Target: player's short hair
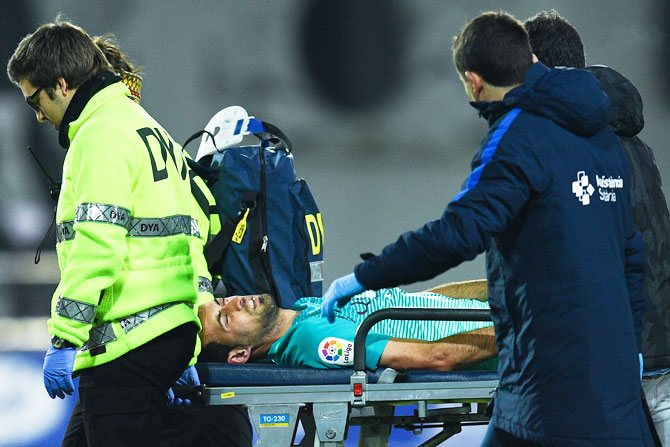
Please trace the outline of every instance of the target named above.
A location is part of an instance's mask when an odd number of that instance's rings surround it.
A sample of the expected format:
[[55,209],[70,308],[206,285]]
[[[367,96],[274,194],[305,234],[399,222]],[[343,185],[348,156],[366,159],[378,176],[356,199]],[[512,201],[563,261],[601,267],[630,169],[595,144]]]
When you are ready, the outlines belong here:
[[464,77],[466,71],[471,71],[477,73],[488,83],[494,86],[503,87],[524,83],[525,73],[532,64],[532,52],[527,33],[522,24],[513,16],[503,11],[483,13],[468,23],[458,36],[454,37],[453,48],[453,60],[459,74]]

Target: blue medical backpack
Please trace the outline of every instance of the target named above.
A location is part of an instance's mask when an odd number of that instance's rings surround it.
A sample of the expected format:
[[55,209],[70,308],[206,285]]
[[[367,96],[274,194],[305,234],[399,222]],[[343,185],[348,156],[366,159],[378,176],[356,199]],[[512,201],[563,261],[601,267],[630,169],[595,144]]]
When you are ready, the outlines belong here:
[[[210,125],[187,140],[183,146],[202,135],[201,145],[196,160],[188,160],[193,170],[204,178],[216,201],[216,210],[221,218],[222,230],[205,246],[205,256],[215,283],[219,279],[225,287],[224,296],[271,293],[280,308],[291,308],[296,301],[304,296],[322,296],[323,232],[322,216],[305,180],[296,176],[291,142],[277,127],[248,116],[245,112],[226,123],[229,129]],[[220,140],[241,141],[241,136],[251,134],[259,139],[258,144],[241,146],[222,144]]]

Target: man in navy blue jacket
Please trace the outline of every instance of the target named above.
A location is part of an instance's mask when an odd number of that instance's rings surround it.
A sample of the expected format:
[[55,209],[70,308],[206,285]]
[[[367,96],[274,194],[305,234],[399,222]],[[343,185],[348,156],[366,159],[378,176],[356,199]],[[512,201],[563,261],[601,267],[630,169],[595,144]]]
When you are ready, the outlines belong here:
[[670,215],[662,188],[661,174],[658,169],[653,151],[639,136],[644,127],[643,102],[639,91],[627,78],[612,68],[601,65],[587,67],[581,38],[577,30],[555,10],[539,12],[524,22],[534,53],[547,67],[566,66],[586,69],[594,75],[611,101],[610,127],[619,139],[629,162],[631,199],[634,227],[645,242],[645,294],[647,306],[643,321],[642,342],[642,353],[644,357],[644,371],[642,384],[655,428],[663,445],[670,447],[670,317],[670,252]]
[[500,358],[499,383],[492,420],[483,446],[567,446],[620,447],[653,445],[642,407],[638,360],[642,316],[645,308],[643,243],[632,227],[627,160],[616,137],[608,127],[610,104],[594,77],[583,70],[553,69],[535,62],[526,31],[516,19],[502,11],[480,14],[456,38],[453,45],[454,63],[473,105],[491,126],[472,162],[472,171],[460,193],[448,205],[441,218],[403,235],[377,255],[356,266],[354,273],[334,281],[324,296],[323,315],[331,319],[335,303],[341,306],[354,293],[429,279],[486,250],[489,298]]

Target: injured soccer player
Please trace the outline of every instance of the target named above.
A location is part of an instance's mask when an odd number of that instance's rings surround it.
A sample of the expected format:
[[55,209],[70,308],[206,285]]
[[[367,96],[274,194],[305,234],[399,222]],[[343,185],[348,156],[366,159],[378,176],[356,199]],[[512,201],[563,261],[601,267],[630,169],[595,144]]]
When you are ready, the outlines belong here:
[[[334,324],[321,317],[321,297],[309,297],[298,300],[292,309],[279,309],[270,295],[237,296],[217,299],[199,306],[199,317],[202,323],[201,339],[203,348],[199,358],[200,362],[217,362],[240,363],[269,359],[280,365],[303,365],[321,369],[353,366],[353,343],[357,327],[367,316],[377,310],[391,307],[489,309],[485,299],[485,285],[474,281],[476,288],[466,283],[440,287],[425,292],[409,293],[397,288],[363,292],[355,296],[342,309],[336,309]],[[497,353],[492,322],[447,321],[383,320],[376,324],[366,338],[366,368],[373,370],[379,367],[389,367],[399,371],[414,369],[448,370],[465,369],[496,369]],[[459,290],[464,284],[467,296],[459,297]],[[457,299],[445,296],[446,291]],[[473,295],[472,290],[481,290]]]

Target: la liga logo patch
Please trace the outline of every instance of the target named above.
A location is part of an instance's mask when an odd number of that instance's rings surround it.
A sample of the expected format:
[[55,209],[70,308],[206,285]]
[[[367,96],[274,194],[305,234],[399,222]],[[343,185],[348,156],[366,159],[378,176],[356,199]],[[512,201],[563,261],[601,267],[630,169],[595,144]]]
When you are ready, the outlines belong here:
[[324,360],[333,362],[338,360],[342,354],[342,344],[335,339],[329,340],[325,342],[322,348],[322,355],[324,356]]
[[322,340],[319,344],[318,351],[319,357],[324,363],[347,366],[353,365],[353,343],[344,339],[333,337],[329,337]]

